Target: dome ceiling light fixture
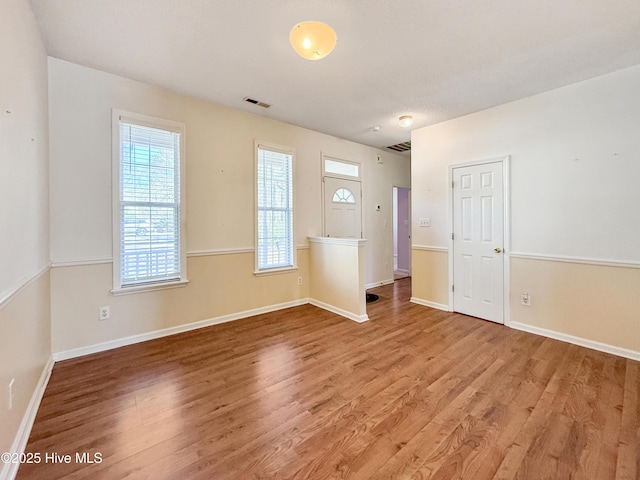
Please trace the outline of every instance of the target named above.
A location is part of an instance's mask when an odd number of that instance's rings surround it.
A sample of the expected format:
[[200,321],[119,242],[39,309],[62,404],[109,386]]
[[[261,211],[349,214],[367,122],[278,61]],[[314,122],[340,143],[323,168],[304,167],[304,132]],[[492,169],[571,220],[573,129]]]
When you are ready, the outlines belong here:
[[413,123],[413,117],[409,115],[404,115],[399,117],[399,125],[404,128],[406,128],[410,127]]
[[290,41],[293,48],[299,55],[308,60],[319,60],[325,57],[332,52],[337,42],[337,36],[335,31],[328,25],[324,23],[315,21],[307,21],[296,24],[290,32]]

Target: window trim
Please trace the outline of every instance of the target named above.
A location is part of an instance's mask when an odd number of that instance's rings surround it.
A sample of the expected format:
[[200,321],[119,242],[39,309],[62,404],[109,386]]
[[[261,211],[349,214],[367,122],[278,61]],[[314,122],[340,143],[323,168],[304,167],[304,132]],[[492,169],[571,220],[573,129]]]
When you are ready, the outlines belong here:
[[[254,240],[255,249],[254,260],[254,275],[259,276],[286,273],[293,271],[298,270],[296,240],[295,201],[296,189],[295,185],[296,159],[296,151],[294,147],[285,146],[267,142],[255,140],[254,143]],[[283,267],[259,268],[259,239],[258,216],[259,212],[258,201],[258,157],[260,149],[291,155],[292,160],[291,173],[292,197],[291,212],[292,219],[291,240],[291,251],[292,265]]]
[[[111,291],[112,295],[120,295],[187,286],[188,281],[187,276],[187,270],[186,203],[186,129],[183,123],[140,114],[118,109],[112,109],[112,225],[113,287]],[[180,134],[180,198],[179,206],[180,220],[180,239],[179,243],[180,257],[180,279],[159,280],[125,285],[121,285],[121,247],[120,200],[120,187],[121,163],[120,154],[121,138],[120,121],[173,132]]]
[[[362,163],[355,161],[346,160],[337,156],[321,152],[322,164],[321,166],[322,170],[322,176],[325,177],[339,178],[349,180],[362,181]],[[358,167],[358,175],[356,176],[343,174],[332,172],[328,172],[326,169],[326,162],[327,160],[335,162],[354,166]]]

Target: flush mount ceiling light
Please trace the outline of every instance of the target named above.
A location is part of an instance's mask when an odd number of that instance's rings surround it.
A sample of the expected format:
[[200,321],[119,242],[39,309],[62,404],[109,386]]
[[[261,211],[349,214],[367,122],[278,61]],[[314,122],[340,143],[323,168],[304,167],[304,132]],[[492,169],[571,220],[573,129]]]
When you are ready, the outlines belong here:
[[337,40],[337,36],[334,30],[328,25],[321,22],[311,21],[307,21],[296,24],[292,29],[290,33],[290,41],[293,48],[299,55],[308,60],[318,60],[323,58],[329,54],[335,47]]
[[399,124],[400,126],[405,128],[409,127],[413,124],[413,120],[412,116],[408,115],[404,115],[399,117]]

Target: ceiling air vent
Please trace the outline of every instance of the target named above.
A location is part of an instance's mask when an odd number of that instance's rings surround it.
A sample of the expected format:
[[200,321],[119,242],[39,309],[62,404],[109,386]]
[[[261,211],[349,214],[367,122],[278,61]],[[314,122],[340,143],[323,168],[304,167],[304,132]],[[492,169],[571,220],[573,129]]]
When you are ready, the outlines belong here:
[[389,146],[385,147],[388,149],[398,152],[403,152],[411,150],[411,141],[406,141],[408,142],[404,142]]
[[264,108],[268,108],[272,105],[253,99],[249,97],[245,97],[244,100],[244,101]]

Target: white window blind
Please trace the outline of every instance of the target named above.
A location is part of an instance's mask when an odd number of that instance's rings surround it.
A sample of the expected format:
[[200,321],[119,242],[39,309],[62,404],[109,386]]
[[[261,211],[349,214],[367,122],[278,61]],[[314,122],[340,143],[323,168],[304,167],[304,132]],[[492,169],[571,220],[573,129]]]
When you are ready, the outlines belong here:
[[150,127],[120,120],[120,207],[119,211],[120,231],[120,287],[149,283],[177,280],[181,278],[180,191],[180,133],[173,131]]
[[284,268],[294,266],[293,212],[293,157],[291,153],[282,152],[258,145],[257,160],[257,270]]

